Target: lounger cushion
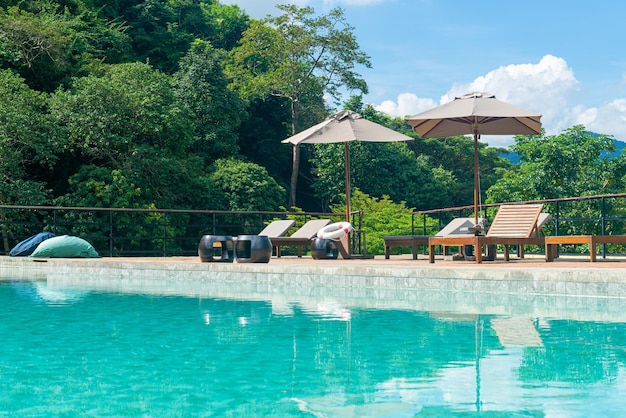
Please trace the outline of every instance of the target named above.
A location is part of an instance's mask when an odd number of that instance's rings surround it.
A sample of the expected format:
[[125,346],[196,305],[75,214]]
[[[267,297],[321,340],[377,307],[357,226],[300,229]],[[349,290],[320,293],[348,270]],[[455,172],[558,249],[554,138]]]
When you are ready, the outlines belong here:
[[61,236],[50,238],[41,243],[29,257],[46,258],[99,258],[100,256],[91,244],[85,240],[81,238],[73,236],[65,235]]
[[10,251],[9,255],[13,257],[22,256],[27,256],[32,254],[38,246],[39,244],[48,239],[55,237],[56,235],[50,232],[41,232],[24,240],[19,243]]

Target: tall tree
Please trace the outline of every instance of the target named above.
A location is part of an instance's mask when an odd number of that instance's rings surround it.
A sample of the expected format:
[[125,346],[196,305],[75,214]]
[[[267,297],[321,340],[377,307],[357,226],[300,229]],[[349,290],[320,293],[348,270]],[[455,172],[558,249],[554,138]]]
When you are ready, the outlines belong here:
[[[301,129],[301,106],[308,97],[315,96],[321,99],[323,91],[338,101],[341,95],[341,89],[354,90],[367,93],[367,84],[355,70],[356,65],[371,67],[368,55],[361,50],[353,33],[353,27],[349,25],[345,18],[343,9],[335,8],[326,15],[315,16],[312,7],[301,8],[295,5],[276,5],[284,13],[276,17],[269,17],[262,21],[256,21],[244,32],[239,46],[232,50],[230,72],[235,80],[235,86],[243,96],[251,98],[273,96],[283,97],[289,101],[291,108],[291,133],[295,134]],[[296,191],[300,167],[300,146],[294,146],[293,151],[289,201],[290,206],[296,205]]]

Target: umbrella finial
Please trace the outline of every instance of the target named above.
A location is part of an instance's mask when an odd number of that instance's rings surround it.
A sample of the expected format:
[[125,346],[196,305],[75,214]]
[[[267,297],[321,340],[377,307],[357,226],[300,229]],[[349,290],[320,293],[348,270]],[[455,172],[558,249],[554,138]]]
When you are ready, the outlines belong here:
[[491,98],[495,99],[495,95],[491,93],[485,92],[472,92],[459,97],[455,97],[455,99],[466,99],[479,98],[477,99],[484,98]]
[[354,112],[350,110],[342,110],[330,116],[329,119],[333,119],[337,121],[341,121],[348,118],[354,120],[362,118],[362,116],[358,113]]

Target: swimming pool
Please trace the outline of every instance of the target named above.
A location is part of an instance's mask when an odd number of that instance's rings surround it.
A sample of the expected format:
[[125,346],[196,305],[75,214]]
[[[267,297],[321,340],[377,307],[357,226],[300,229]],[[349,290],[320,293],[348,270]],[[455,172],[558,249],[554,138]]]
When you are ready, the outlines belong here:
[[184,295],[167,294],[147,288],[125,293],[36,281],[0,281],[0,416],[82,416],[357,417],[465,416],[479,413],[489,416],[621,416],[626,409],[626,321],[622,321],[622,302],[588,298],[541,298],[530,301],[524,296],[497,296],[447,292],[429,293],[418,289],[401,295],[402,300],[377,296],[375,308],[364,301],[375,297],[348,298],[328,288],[301,289],[307,297],[256,288],[254,292],[223,283],[216,289],[205,283],[203,295],[195,289]]

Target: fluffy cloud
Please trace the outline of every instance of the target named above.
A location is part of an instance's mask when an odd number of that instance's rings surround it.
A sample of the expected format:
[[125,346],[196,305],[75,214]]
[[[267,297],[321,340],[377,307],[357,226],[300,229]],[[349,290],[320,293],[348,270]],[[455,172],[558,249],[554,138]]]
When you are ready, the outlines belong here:
[[433,99],[427,98],[420,98],[411,93],[402,93],[398,96],[397,103],[391,100],[383,101],[380,105],[376,106],[377,110],[384,112],[390,115],[399,116],[407,116],[427,110],[437,105],[437,104]]
[[[499,99],[541,114],[543,126],[548,135],[557,134],[564,129],[580,123],[595,132],[612,135],[619,139],[626,140],[626,99],[617,99],[599,107],[586,107],[576,103],[582,88],[564,59],[547,54],[537,64],[523,64],[503,66],[475,79],[471,83],[454,85],[440,100],[438,104],[442,104],[471,91],[484,91],[492,93]],[[433,106],[428,106],[429,102],[435,104],[433,99],[421,98],[412,93],[401,93],[395,102],[387,100],[374,107],[393,116],[404,116],[419,113]],[[512,138],[492,136],[482,139],[493,146],[506,146],[512,144]]]

